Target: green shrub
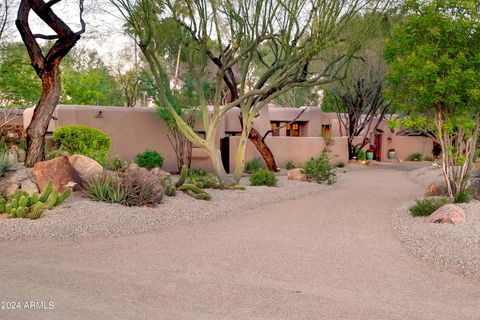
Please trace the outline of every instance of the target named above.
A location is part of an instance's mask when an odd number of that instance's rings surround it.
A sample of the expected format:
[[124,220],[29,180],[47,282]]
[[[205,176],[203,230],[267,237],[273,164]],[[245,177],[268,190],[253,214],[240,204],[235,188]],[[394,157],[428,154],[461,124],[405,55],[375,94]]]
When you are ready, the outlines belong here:
[[410,155],[407,158],[408,161],[422,161],[423,159],[423,155],[420,153],[414,153]]
[[254,158],[254,159],[246,163],[245,167],[245,171],[250,174],[251,174],[258,170],[258,169],[265,168],[264,163],[263,165],[263,160],[259,158]]
[[188,169],[188,177],[191,178],[201,177],[205,177],[211,174],[206,170],[204,169],[199,168],[201,169],[191,168],[193,169]]
[[162,168],[164,160],[164,159],[159,153],[155,151],[148,150],[142,153],[141,153],[136,156],[135,162],[139,167],[143,167],[148,169],[152,169],[156,167]]
[[295,169],[296,167],[296,166],[293,160],[288,160],[286,163],[286,169],[288,170]]
[[96,160],[103,165],[106,161],[106,158],[110,148],[111,141],[107,134],[99,130],[83,125],[76,125],[74,126],[68,126],[60,128],[54,131],[52,139],[53,143],[53,149],[59,150],[62,152],[67,152],[70,154],[78,154],[86,156]]
[[4,173],[9,169],[11,165],[8,158],[8,148],[6,147],[0,146],[0,177],[2,177],[6,174]]
[[469,186],[463,191],[455,195],[454,199],[454,203],[467,203],[471,201],[475,192],[475,186]]
[[249,178],[250,184],[253,186],[272,186],[270,187],[276,186],[278,180],[273,172],[270,171],[266,169],[260,168],[255,171]]
[[440,198],[427,198],[419,200],[416,200],[415,204],[411,207],[410,206],[410,211],[411,215],[415,217],[422,216],[428,216],[430,215],[438,209],[449,202],[448,198],[442,197]]
[[128,164],[126,161],[124,161],[117,155],[115,158],[110,161],[107,161],[104,167],[109,170],[116,171],[123,171],[127,168]]
[[357,159],[357,160],[361,161],[365,161],[367,159],[366,156],[366,152],[363,150],[358,150],[356,155]]
[[304,164],[304,171],[310,181],[314,181],[318,183],[325,182],[330,185],[336,182],[336,172],[334,167],[330,163],[330,159],[327,153],[324,153],[323,155],[317,158],[312,158]]

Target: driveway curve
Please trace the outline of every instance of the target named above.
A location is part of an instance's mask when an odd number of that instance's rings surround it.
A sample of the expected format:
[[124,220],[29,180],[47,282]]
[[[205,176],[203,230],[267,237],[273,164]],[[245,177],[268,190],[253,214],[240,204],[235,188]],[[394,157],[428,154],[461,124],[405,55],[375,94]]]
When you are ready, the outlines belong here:
[[480,283],[451,273],[437,271],[426,263],[409,255],[394,234],[390,219],[392,209],[422,194],[423,188],[407,178],[407,171],[384,168],[354,170],[341,177],[333,189],[297,200],[287,201],[210,221],[173,225],[157,232],[111,239],[72,241],[7,242],[0,245],[0,301],[43,302],[46,308],[7,310],[0,310],[0,319],[177,319],[181,320],[224,319],[440,319],[480,319]]

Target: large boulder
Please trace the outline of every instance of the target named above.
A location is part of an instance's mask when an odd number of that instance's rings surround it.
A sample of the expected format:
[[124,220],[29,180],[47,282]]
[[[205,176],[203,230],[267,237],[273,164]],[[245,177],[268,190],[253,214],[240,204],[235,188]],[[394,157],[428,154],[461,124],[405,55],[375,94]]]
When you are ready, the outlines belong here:
[[14,171],[9,171],[4,177],[0,179],[0,194],[8,194],[8,189],[12,190],[16,187],[10,187],[13,185],[17,186],[17,190],[23,182],[27,180],[31,180],[33,177],[31,173],[31,169],[23,167],[23,165],[17,164],[18,168],[14,169]]
[[464,221],[466,217],[463,209],[456,205],[452,204],[446,204],[438,209],[428,217],[426,221],[430,223],[449,223],[453,224]]
[[18,147],[14,146],[15,147],[10,148],[7,155],[9,163],[12,165],[14,165],[18,163],[19,162],[19,158],[17,150],[18,150]]
[[288,170],[287,176],[288,178],[288,180],[303,181],[308,181],[307,175],[305,173],[303,169],[299,168],[295,168],[295,169]]
[[64,156],[47,161],[39,162],[34,166],[33,170],[33,174],[36,180],[37,186],[42,193],[50,180],[53,182],[53,186],[56,190],[61,192],[65,190],[68,184],[72,182],[79,184],[81,184],[81,180],[79,175],[72,167],[69,162],[68,157]]
[[81,155],[74,155],[67,158],[71,166],[79,175],[82,181],[87,181],[99,176],[103,173],[103,167],[96,161],[88,157]]
[[436,183],[431,183],[427,188],[425,195],[426,197],[439,196],[444,196],[447,194],[447,190],[445,186],[445,185],[440,184]]

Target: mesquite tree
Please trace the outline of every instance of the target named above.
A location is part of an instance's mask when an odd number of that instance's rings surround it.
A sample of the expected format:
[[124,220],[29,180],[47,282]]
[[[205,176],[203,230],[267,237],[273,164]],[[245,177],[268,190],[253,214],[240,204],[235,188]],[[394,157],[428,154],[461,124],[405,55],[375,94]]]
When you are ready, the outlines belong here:
[[386,102],[383,95],[384,83],[384,73],[381,67],[371,71],[370,62],[360,62],[366,64],[364,70],[356,74],[350,79],[341,81],[332,86],[331,92],[336,110],[337,117],[339,121],[341,134],[348,136],[349,159],[351,159],[372,140],[368,139],[374,134],[387,113],[390,104]]
[[[128,0],[111,0],[126,20],[129,30],[135,34],[139,45],[149,65],[157,86],[161,88],[170,83],[161,56],[156,53],[157,24],[163,19],[172,18],[187,31],[198,45],[202,64],[197,63],[195,75],[201,76],[208,61],[212,61],[217,67],[213,106],[207,106],[205,99],[201,99],[199,107],[201,122],[205,131],[205,137],[201,136],[178,115],[169,101],[165,90],[158,90],[157,102],[171,110],[181,132],[191,141],[203,149],[209,156],[219,180],[226,183],[230,182],[223,166],[216,136],[221,119],[231,109],[240,108],[243,128],[238,145],[234,181],[238,182],[244,169],[245,161],[245,148],[252,130],[252,123],[258,112],[271,101],[297,87],[314,87],[342,79],[352,56],[359,48],[363,30],[358,30],[357,36],[345,40],[343,32],[345,27],[354,16],[366,10],[374,10],[380,1],[366,0],[293,0],[283,1],[273,0],[221,1],[189,0],[180,1]],[[223,91],[225,83],[230,90],[231,98],[224,102]],[[248,81],[253,70],[255,76],[253,81]]]
[[[19,6],[16,24],[29,55],[31,63],[42,83],[42,93],[40,99],[35,108],[32,120],[27,130],[27,154],[25,163],[27,167],[32,167],[36,163],[44,159],[44,145],[45,135],[50,121],[58,102],[61,93],[60,64],[62,60],[75,45],[85,31],[85,23],[83,19],[83,0],[79,0],[79,17],[81,28],[78,32],[74,32],[51,8],[62,0],[51,0],[47,2],[40,0],[21,0]],[[32,10],[43,22],[56,33],[51,35],[39,34],[34,34],[30,28],[29,17]],[[38,43],[38,39],[50,40],[54,41],[49,50],[44,53]]]
[[435,120],[435,135],[442,148],[443,166],[443,173],[449,196],[452,198],[465,192],[475,152],[480,123],[480,3],[476,1],[427,1],[411,0],[406,8],[409,14],[404,24],[396,28],[387,46],[385,54],[391,69],[388,79],[392,86],[389,95],[396,108],[403,108],[407,113]]

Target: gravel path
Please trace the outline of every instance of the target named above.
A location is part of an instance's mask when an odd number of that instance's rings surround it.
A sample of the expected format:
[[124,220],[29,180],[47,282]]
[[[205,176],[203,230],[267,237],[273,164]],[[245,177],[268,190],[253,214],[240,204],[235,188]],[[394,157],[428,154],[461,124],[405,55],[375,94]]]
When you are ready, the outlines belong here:
[[[116,237],[125,234],[143,233],[164,226],[182,221],[186,222],[207,219],[227,214],[233,214],[246,210],[281,201],[295,199],[330,188],[328,186],[304,182],[288,181],[285,176],[280,176],[278,187],[253,187],[247,186],[245,190],[207,190],[212,196],[212,201],[203,201],[195,200],[179,191],[176,197],[164,197],[163,202],[155,208],[143,207],[128,207],[120,205],[92,201],[77,195],[50,211],[46,211],[41,219],[35,221],[24,219],[0,219],[0,242],[16,239],[74,239]],[[246,178],[242,183],[247,184]]]
[[178,223],[157,231],[119,237],[80,240],[12,241],[0,243],[0,298],[18,301],[51,301],[55,305],[53,310],[0,310],[0,319],[97,320],[121,319],[190,320],[331,319],[360,320],[464,320],[480,319],[479,297],[480,291],[479,282],[447,272],[439,272],[428,263],[414,257],[405,250],[391,227],[391,210],[416,197],[424,189],[407,178],[407,172],[389,169],[367,169],[352,170],[341,178],[333,187],[299,199],[281,201],[237,214],[191,223]]
[[[392,215],[392,220],[394,228],[407,250],[415,256],[420,258],[430,263],[439,270],[455,272],[465,276],[471,276],[480,279],[480,202],[475,200],[467,204],[459,204],[464,210],[466,214],[466,221],[455,225],[447,224],[433,224],[425,222],[425,218],[421,217],[413,218],[409,212],[409,208],[414,202],[414,200],[395,210]],[[408,174],[409,178],[425,187],[432,182],[442,182],[441,169],[434,170],[428,167],[413,171]]]

